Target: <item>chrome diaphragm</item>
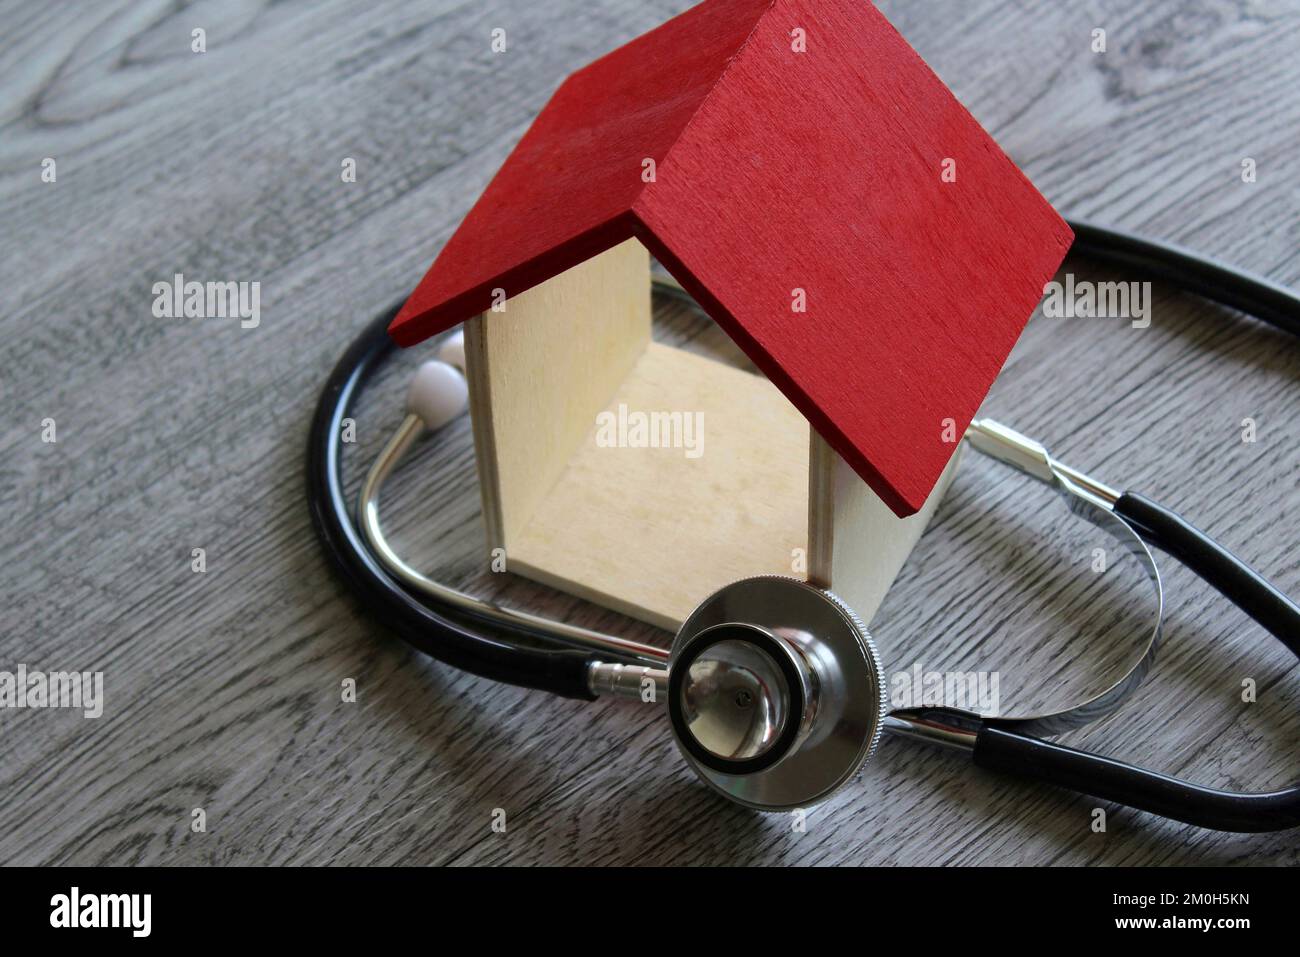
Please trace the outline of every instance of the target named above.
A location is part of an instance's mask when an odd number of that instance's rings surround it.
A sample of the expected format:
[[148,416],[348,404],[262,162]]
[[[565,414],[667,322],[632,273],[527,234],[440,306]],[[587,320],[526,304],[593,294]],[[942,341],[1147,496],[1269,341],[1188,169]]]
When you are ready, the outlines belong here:
[[882,670],[876,650],[861,620],[833,594],[796,579],[764,576],[733,582],[713,594],[695,609],[680,628],[671,650],[666,699],[674,736],[684,756],[704,781],[731,799],[759,810],[778,810],[815,805],[853,778],[877,745],[883,724]]

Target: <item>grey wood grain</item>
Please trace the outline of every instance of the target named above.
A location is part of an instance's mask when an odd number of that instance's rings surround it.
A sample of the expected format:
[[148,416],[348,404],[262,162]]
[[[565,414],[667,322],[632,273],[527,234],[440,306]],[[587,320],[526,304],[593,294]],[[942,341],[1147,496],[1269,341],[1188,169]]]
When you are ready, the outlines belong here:
[[[0,668],[104,670],[108,702],[98,721],[55,710],[0,710],[0,863],[1297,863],[1295,835],[1219,835],[1111,806],[1107,832],[1090,831],[1092,800],[975,771],[960,759],[888,740],[855,785],[809,814],[807,829],[723,804],[697,785],[673,749],[663,715],[614,702],[564,702],[467,676],[414,655],[374,625],[324,566],[303,505],[302,451],[318,383],[364,319],[411,288],[532,117],[568,71],[684,9],[682,0],[174,4],[141,0],[96,5],[5,3],[0,48],[0,312],[3,412]],[[881,8],[1061,211],[1180,242],[1295,286],[1300,281],[1300,10],[1294,2],[1029,3],[1022,0],[892,0]],[[1106,320],[1034,319],[989,397],[985,411],[1045,440],[1065,460],[1180,508],[1291,593],[1299,593],[1300,351],[1292,341],[1204,304],[1158,289],[1148,330]],[[1095,542],[1021,480],[972,462],[872,626],[891,668],[997,668],[1016,706],[1091,686],[1081,657],[1112,667],[1135,621],[1118,563],[1103,584],[1081,575]],[[1064,739],[1212,785],[1264,789],[1296,778],[1300,671],[1284,648],[1169,562],[1167,644],[1153,676],[1124,712]],[[525,581],[487,573],[467,422],[422,445],[390,499],[394,536],[418,564],[502,600],[654,639],[656,632]],[[180,272],[193,279],[262,282],[262,324],[153,318],[151,284]],[[360,408],[351,482],[397,423],[404,378],[424,351],[397,361]],[[726,354],[718,330],[669,309],[659,335]],[[359,703],[340,701],[342,679],[357,679]],[[489,51],[492,28],[507,29],[507,53]],[[208,53],[189,52],[194,27],[207,30]],[[1071,259],[1080,277],[1124,279]],[[357,183],[340,182],[342,158],[357,159]],[[1242,679],[1258,682],[1258,703],[1240,702]],[[1090,52],[1093,28],[1107,29],[1107,53]],[[1241,182],[1242,158],[1258,161],[1258,182]],[[40,181],[42,158],[57,159],[57,182]],[[207,572],[189,570],[193,547],[207,550]],[[1258,442],[1240,441],[1243,418],[1258,422]],[[57,420],[57,444],[40,441],[44,418]],[[506,809],[506,833],[490,830],[492,809]],[[195,807],[207,811],[207,832],[190,831]]]

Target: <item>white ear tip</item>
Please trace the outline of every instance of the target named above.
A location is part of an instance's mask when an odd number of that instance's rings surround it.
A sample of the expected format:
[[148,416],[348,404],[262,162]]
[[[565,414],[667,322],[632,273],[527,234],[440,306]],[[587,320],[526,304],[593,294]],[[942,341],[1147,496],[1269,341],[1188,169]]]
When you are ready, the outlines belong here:
[[433,360],[423,363],[414,376],[407,394],[407,411],[419,417],[429,430],[436,430],[454,419],[466,409],[468,402],[468,389],[464,376],[454,367],[442,361]]
[[458,329],[444,339],[437,352],[437,359],[456,367],[463,375],[466,370],[464,337],[463,329]]

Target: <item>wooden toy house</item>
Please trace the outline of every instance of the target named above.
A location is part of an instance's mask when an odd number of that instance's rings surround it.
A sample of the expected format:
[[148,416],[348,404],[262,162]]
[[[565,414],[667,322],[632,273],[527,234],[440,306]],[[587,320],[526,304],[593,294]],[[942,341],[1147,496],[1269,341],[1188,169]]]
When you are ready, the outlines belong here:
[[[504,548],[509,569],[664,627],[675,628],[699,599],[729,581],[752,574],[801,574],[833,589],[869,621],[942,494],[963,434],[1072,240],[1066,224],[886,20],[866,0],[709,0],[569,76],[543,109],[391,325],[393,339],[407,347],[464,321],[471,409],[489,545]],[[650,254],[671,273],[762,372],[761,376],[651,341]],[[698,457],[673,448],[611,448],[598,442],[599,416],[624,410],[702,413],[703,443]]]

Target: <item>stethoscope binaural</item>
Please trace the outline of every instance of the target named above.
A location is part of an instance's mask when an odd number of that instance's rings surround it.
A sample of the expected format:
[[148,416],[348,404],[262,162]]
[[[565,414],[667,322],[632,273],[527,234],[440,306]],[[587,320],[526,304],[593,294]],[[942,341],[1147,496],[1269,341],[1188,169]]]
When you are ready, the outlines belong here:
[[[366,475],[354,521],[345,498],[341,467],[343,423],[370,377],[395,348],[386,333],[396,308],[376,317],[343,355],[325,385],[312,424],[308,452],[308,494],[314,525],[334,564],[369,610],[417,649],[456,667],[489,678],[580,699],[611,695],[666,703],[673,734],[686,760],[708,784],[732,800],[765,811],[816,804],[855,776],[885,731],[969,752],[977,765],[1057,785],[1199,826],[1241,832],[1280,830],[1300,825],[1300,785],[1264,794],[1214,790],[1041,739],[1086,724],[1114,711],[1142,683],[1159,645],[1163,598],[1159,573],[1148,545],[1176,557],[1300,656],[1300,607],[1217,543],[1172,512],[1134,492],[1122,493],[1053,459],[1043,446],[996,422],[977,418],[964,436],[968,445],[1056,489],[1074,513],[1096,525],[1141,562],[1155,591],[1155,620],[1122,678],[1085,702],[1049,714],[988,717],[943,706],[887,710],[881,661],[863,621],[833,593],[796,579],[766,576],[731,583],[705,599],[683,623],[669,650],[494,605],[432,580],[406,564],[387,543],[380,524],[379,499],[384,482],[419,436],[456,418],[467,406],[462,354],[454,340],[443,343],[439,360],[422,365],[408,393],[408,415]],[[1160,279],[1300,336],[1300,300],[1284,288],[1177,248],[1075,221],[1075,253]],[[687,298],[673,281],[656,277],[656,290]]]

